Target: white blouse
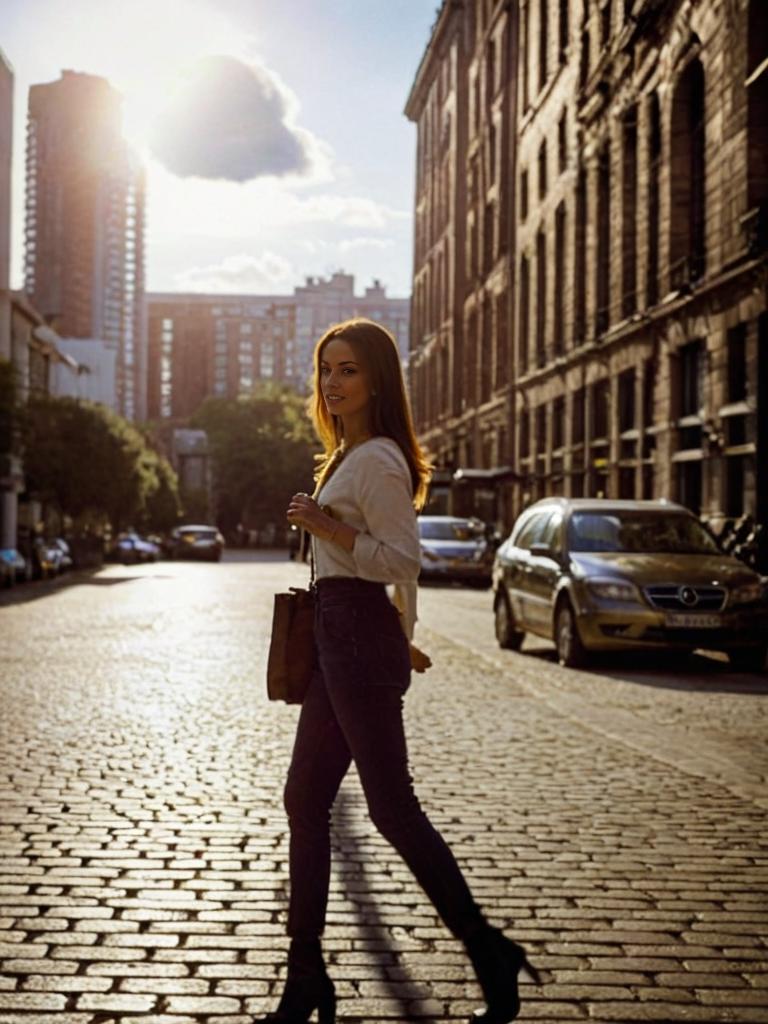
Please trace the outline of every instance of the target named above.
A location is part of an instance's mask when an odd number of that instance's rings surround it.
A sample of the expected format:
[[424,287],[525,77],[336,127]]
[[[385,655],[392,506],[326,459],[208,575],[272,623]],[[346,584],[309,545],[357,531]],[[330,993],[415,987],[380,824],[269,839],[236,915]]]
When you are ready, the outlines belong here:
[[420,569],[420,548],[416,514],[413,504],[411,474],[404,455],[396,442],[388,437],[374,437],[353,447],[317,495],[318,504],[329,507],[334,518],[359,530],[351,553],[337,544],[313,537],[317,579],[330,576],[353,577],[394,585],[394,603],[402,614],[404,632],[412,640],[416,617],[417,580]]

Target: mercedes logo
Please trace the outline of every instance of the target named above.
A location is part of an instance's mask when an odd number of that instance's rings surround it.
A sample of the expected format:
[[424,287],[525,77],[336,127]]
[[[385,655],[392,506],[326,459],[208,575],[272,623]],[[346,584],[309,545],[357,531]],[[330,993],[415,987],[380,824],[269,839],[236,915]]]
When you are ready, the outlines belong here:
[[697,592],[693,587],[687,586],[681,586],[678,591],[678,596],[681,603],[688,607],[693,607],[697,605],[699,600]]

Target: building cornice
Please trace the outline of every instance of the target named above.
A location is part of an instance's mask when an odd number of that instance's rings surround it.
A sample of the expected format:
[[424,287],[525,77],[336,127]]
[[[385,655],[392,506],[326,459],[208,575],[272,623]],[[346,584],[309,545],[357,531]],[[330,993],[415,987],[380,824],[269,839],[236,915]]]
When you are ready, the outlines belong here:
[[434,25],[431,36],[416,72],[414,80],[404,108],[405,115],[412,121],[417,121],[421,115],[427,96],[428,89],[436,74],[436,65],[442,57],[440,50],[448,34],[453,14],[462,11],[464,7],[464,0],[443,0]]

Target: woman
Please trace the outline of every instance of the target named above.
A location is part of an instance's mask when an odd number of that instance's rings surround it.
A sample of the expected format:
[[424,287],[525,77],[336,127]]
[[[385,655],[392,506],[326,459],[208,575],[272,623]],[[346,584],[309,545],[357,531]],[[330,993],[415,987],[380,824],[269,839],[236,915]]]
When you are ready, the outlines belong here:
[[[316,345],[312,417],[325,450],[318,474],[317,499],[297,493],[288,507],[287,520],[311,533],[316,565],[316,635],[319,665],[302,707],[284,798],[290,826],[290,901],[287,932],[290,938],[287,980],[278,1010],[262,1020],[303,1024],[317,1007],[321,1024],[335,1021],[335,989],[325,970],[321,948],[330,877],[330,811],[342,779],[354,760],[374,824],[405,860],[452,934],[464,942],[488,1005],[474,1020],[494,1024],[514,1020],[519,1008],[517,974],[523,967],[538,981],[523,949],[485,921],[449,848],[423,812],[411,785],[402,718],[402,698],[409,684],[411,665],[409,644],[416,617],[416,583],[421,563],[415,510],[423,506],[430,470],[416,440],[407,402],[397,347],[390,333],[370,320],[354,319],[331,327]],[[396,608],[387,595],[385,584],[394,584]]]

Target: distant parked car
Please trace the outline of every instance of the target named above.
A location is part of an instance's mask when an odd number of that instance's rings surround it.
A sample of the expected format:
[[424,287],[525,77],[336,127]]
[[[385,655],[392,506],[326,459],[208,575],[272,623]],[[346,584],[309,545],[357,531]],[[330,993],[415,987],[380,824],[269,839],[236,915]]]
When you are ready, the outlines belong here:
[[4,587],[11,587],[18,581],[24,578],[24,574],[26,569],[26,563],[22,555],[15,548],[8,548],[4,549],[0,549],[0,585]]
[[220,561],[222,556],[225,544],[223,536],[215,526],[205,525],[182,525],[172,531],[166,548],[169,556],[175,559],[190,558],[214,561]]
[[518,649],[527,631],[555,641],[559,663],[575,667],[584,663],[592,650],[668,650],[688,653],[697,648],[724,651],[737,669],[758,671],[766,667],[768,614],[760,576],[737,559],[723,553],[695,516],[683,506],[663,501],[631,501],[552,498],[539,501],[522,513],[496,555],[493,576],[495,625],[499,646]]
[[418,527],[421,549],[421,580],[441,580],[474,583],[484,586],[490,586],[493,560],[493,547],[489,541],[485,524],[480,519],[448,516],[426,516],[418,516]]
[[58,574],[62,556],[60,549],[42,537],[38,536],[32,541],[31,557],[32,575],[34,579],[49,579],[54,577]]
[[70,570],[73,566],[73,560],[68,542],[61,537],[57,537],[51,542],[50,546],[56,552],[58,552],[58,560],[57,571],[60,573]]
[[124,564],[133,564],[157,561],[160,556],[160,546],[142,537],[137,532],[126,532],[119,535],[114,545],[113,552],[116,559]]

